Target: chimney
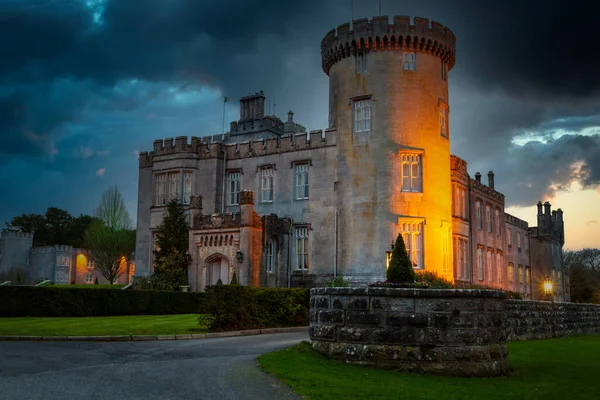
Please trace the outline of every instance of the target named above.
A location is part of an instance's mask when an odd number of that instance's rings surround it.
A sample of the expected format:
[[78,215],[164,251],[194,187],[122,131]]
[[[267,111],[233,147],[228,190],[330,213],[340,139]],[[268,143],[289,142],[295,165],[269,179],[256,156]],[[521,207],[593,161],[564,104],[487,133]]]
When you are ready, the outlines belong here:
[[559,221],[563,221],[563,213],[562,209],[558,208],[560,209],[556,210],[556,214],[558,222]]
[[480,172],[476,172],[475,177],[476,181],[479,183],[481,183],[481,176]]
[[488,186],[492,189],[494,189],[494,175],[493,171],[489,171],[488,174]]
[[252,225],[254,216],[254,205],[253,190],[244,190],[240,192],[240,203],[241,223],[245,226]]
[[544,204],[544,214],[546,215],[550,215],[551,205],[547,200]]
[[190,195],[190,200],[189,211],[190,209],[189,218],[189,226],[192,227],[197,216],[202,216],[203,207],[202,202],[202,196],[200,195],[192,195],[191,197]]
[[293,122],[293,117],[294,113],[291,110],[287,113],[288,117],[288,121],[286,122],[291,123]]
[[258,119],[264,116],[265,97],[263,91],[261,91],[253,95],[245,96],[240,99],[240,121]]
[[542,207],[543,205],[541,201],[538,201],[537,206],[537,213],[539,215],[537,216],[542,215]]

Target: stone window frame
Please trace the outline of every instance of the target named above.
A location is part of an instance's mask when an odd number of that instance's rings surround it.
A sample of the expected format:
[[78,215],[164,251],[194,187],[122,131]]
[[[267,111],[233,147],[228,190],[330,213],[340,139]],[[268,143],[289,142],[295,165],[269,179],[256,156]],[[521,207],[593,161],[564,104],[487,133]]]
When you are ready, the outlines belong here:
[[[309,200],[310,196],[310,171],[312,164],[311,160],[300,160],[292,162],[293,174],[293,199],[296,201],[304,201]],[[304,176],[301,183],[299,175]],[[301,188],[304,188],[302,193],[300,192]]]
[[[468,270],[468,254],[469,242],[467,238],[461,237],[457,237],[456,244],[457,269],[457,275],[460,280],[468,279],[469,275]],[[462,255],[462,260],[460,259]]]
[[358,74],[363,74],[368,71],[367,70],[367,56],[368,52],[366,48],[364,47],[357,47],[356,51],[355,52],[355,73]]
[[508,264],[508,280],[510,284],[513,284],[514,282],[514,263],[510,262]]
[[441,98],[438,99],[439,118],[440,136],[444,138],[449,139],[449,106],[448,102]]
[[417,62],[416,51],[412,51],[412,52],[405,51],[404,53],[403,51],[403,70],[412,71],[416,71],[417,67]]
[[482,212],[481,207],[482,203],[481,199],[477,198],[475,202],[476,216],[476,221],[477,229],[482,230],[483,228],[482,216]]
[[[425,260],[424,255],[424,245],[425,243],[424,236],[425,218],[398,218],[397,224],[399,228],[399,232],[404,241],[407,252],[412,263],[413,269],[418,270],[424,270],[424,264]],[[407,243],[407,236],[411,239]]]
[[485,211],[486,213],[486,232],[491,233],[493,232],[492,213],[492,210],[493,206],[487,202]]
[[85,282],[86,284],[90,284],[93,283],[93,275],[88,273],[87,275],[86,273]]
[[447,72],[448,74],[447,66],[444,60],[442,58],[441,61],[441,78],[443,81],[447,81]]
[[277,251],[276,246],[275,240],[272,238],[268,240],[267,245],[265,250],[266,260],[266,269],[267,273],[274,273],[275,271],[275,259]]
[[500,237],[501,235],[500,213],[500,210],[497,206],[494,211],[495,222],[496,228],[496,236]]
[[509,248],[512,248],[512,229],[509,227],[507,227],[507,244]]
[[[274,187],[275,169],[271,166],[265,166],[264,168],[260,168],[260,187],[261,191],[260,200],[261,203],[274,203]],[[265,187],[265,183],[267,183],[267,187]]]
[[[374,101],[371,94],[358,96],[351,98],[352,118],[352,129],[354,134],[361,133],[368,133],[372,131],[373,127],[373,103]],[[358,119],[357,111],[361,111],[361,120]],[[359,130],[358,123],[363,121],[364,123]]]
[[[191,197],[193,193],[193,189],[194,175],[193,170],[184,169],[182,172],[182,180],[183,188],[182,190],[183,198],[182,200],[184,205],[189,205],[190,203]],[[189,183],[189,189],[188,186],[188,181]]]
[[[401,178],[401,193],[423,193],[423,166],[424,152],[416,150],[406,150],[402,149],[399,152],[401,171],[400,170]],[[406,190],[405,180],[407,179],[411,186]],[[416,165],[418,170],[417,175],[415,178],[414,169]],[[409,169],[405,169],[407,165]],[[417,185],[414,185],[415,181]]]
[[[308,271],[310,268],[310,250],[311,246],[310,239],[311,224],[305,223],[299,223],[294,225],[295,259],[294,264],[295,269],[299,271]],[[302,243],[302,249],[299,248],[299,242]],[[304,267],[300,267],[301,264]],[[299,239],[303,240],[300,242]],[[302,236],[298,235],[302,234]]]
[[476,254],[477,258],[477,277],[479,281],[484,281],[485,276],[484,257],[483,253],[484,249],[484,245],[477,245],[477,250]]
[[490,247],[488,247],[486,253],[486,257],[485,261],[488,278],[487,281],[489,283],[493,283],[494,281],[494,272],[493,274],[495,258],[494,255],[494,249]]
[[[240,202],[240,196],[242,184],[243,176],[243,170],[240,168],[234,168],[230,169],[226,169],[227,183],[227,206],[238,206]],[[233,187],[232,186],[232,177],[237,176],[240,178],[235,181],[239,182],[237,186],[237,192],[232,192]]]
[[495,259],[497,275],[498,279],[497,278],[498,283],[504,283],[504,269],[503,258],[503,254],[502,250],[497,249]]

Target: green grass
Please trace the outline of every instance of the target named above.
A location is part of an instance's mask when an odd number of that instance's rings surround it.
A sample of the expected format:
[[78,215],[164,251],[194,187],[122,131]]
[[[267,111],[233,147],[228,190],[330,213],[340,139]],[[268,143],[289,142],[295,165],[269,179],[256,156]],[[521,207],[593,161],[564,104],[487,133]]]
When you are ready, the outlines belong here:
[[45,287],[66,288],[75,288],[96,289],[120,289],[124,287],[126,285],[120,284],[112,284],[114,285],[106,284],[57,284],[53,285],[50,285]]
[[198,325],[198,314],[180,314],[178,315],[147,315],[125,316],[96,317],[16,317],[0,318],[0,335],[52,336],[77,336],[152,335],[187,334],[207,332],[210,316],[204,316],[202,325]]
[[505,399],[582,400],[600,399],[600,336],[581,336],[548,340],[513,342],[509,343],[509,362],[513,370],[511,376],[494,378],[463,378],[430,376],[411,373],[404,373],[353,366],[327,359],[315,351],[305,342],[295,347],[260,356],[258,361],[265,371],[273,374],[306,399],[370,399],[453,400],[486,399],[494,400]]

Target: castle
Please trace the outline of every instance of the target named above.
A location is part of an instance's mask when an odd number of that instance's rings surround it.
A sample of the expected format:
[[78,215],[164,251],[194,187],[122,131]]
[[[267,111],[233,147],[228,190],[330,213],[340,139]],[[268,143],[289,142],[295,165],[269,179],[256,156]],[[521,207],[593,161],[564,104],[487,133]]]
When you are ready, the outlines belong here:
[[552,211],[548,203],[538,205],[538,227],[530,228],[526,222],[504,212],[504,195],[494,189],[494,173],[488,173],[488,185],[483,184],[479,172],[471,179],[465,161],[450,154],[450,106],[448,88],[449,73],[455,63],[455,36],[446,26],[424,19],[395,16],[391,24],[387,15],[343,24],[327,33],[321,43],[322,69],[329,77],[329,128],[307,132],[290,111],[286,122],[265,113],[265,96],[263,92],[240,99],[240,120],[231,123],[229,132],[215,136],[155,140],[153,151],[140,153],[136,257],[137,276],[151,274],[156,229],[162,220],[166,202],[174,198],[183,203],[190,217],[189,252],[191,259],[188,278],[193,291],[221,280],[227,284],[234,271],[242,284],[287,287],[319,285],[338,274],[357,285],[384,279],[390,243],[401,233],[416,270],[432,271],[462,285],[476,284],[520,292],[532,299],[543,299],[542,283],[546,276],[553,276],[557,299],[568,300],[568,279],[562,266],[564,235],[562,210]]

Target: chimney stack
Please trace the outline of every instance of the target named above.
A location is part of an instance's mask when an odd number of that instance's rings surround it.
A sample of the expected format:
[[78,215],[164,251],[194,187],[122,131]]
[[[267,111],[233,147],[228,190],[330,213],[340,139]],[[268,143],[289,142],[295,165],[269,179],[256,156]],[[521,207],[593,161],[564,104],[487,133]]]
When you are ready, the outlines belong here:
[[494,189],[494,175],[493,171],[489,171],[488,174],[488,186],[492,189]]
[[287,113],[288,117],[288,121],[286,122],[292,123],[293,121],[293,117],[294,113],[291,110]]
[[544,204],[544,214],[546,215],[550,215],[551,205],[547,200]]
[[542,215],[542,207],[543,205],[541,201],[538,201],[537,206],[537,214],[538,216]]
[[476,172],[475,177],[476,181],[479,183],[481,183],[481,176],[480,172]]
[[253,95],[242,97],[240,100],[240,120],[251,120],[261,118],[264,116],[265,101],[265,97],[262,89],[260,92]]

